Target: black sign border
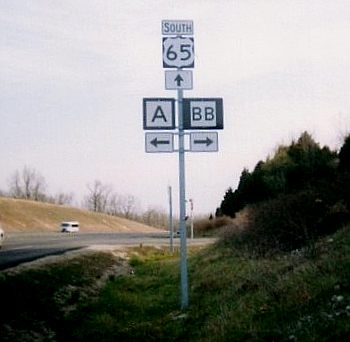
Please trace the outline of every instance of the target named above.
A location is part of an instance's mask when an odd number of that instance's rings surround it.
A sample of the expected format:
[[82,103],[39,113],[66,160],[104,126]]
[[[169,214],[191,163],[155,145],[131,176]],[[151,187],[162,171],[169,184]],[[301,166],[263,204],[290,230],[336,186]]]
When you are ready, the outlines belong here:
[[[174,130],[176,126],[175,125],[175,104],[176,100],[173,98],[143,98],[143,129],[146,130]],[[167,127],[161,126],[150,126],[152,127],[147,126],[147,116],[146,103],[151,101],[154,102],[172,102],[172,121],[171,126],[165,126]]]
[[[163,61],[163,68],[168,69],[168,68],[177,69],[189,69],[187,68],[193,69],[194,67],[194,59],[193,62],[191,64],[183,66],[179,68],[176,66],[172,64],[168,64],[165,62],[163,57],[162,57]],[[162,37],[162,56],[165,56],[164,55],[165,51],[164,42],[168,39],[172,39],[181,37],[182,36],[168,36],[166,37]],[[187,38],[193,41],[193,54],[195,57],[194,50],[194,38],[192,37],[183,37],[181,38]]]
[[[221,98],[184,98],[183,101],[183,129],[186,130],[203,130],[222,129],[224,128],[223,115],[223,99]],[[212,126],[203,126],[199,127],[195,126],[195,127],[191,126],[191,120],[190,105],[191,101],[201,102],[208,101],[215,101],[216,103],[216,124]]]

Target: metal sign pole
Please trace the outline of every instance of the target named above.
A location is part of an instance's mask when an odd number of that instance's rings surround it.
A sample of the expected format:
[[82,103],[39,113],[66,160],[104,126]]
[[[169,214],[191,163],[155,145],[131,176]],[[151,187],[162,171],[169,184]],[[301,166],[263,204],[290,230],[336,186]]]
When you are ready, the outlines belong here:
[[179,144],[179,210],[180,240],[180,259],[181,288],[181,308],[185,310],[188,306],[188,285],[187,262],[186,221],[186,214],[185,191],[185,148],[184,139],[183,116],[183,90],[179,88],[177,92],[178,100],[178,120],[179,128],[178,126]]
[[174,252],[173,243],[173,237],[174,233],[173,228],[173,222],[172,205],[172,188],[170,185],[168,188],[169,206],[169,223],[170,241],[170,252],[171,254]]
[[191,223],[190,221],[191,229],[191,240],[195,239],[194,238],[194,224],[193,207],[193,199],[191,199],[189,200],[190,204],[190,217]]

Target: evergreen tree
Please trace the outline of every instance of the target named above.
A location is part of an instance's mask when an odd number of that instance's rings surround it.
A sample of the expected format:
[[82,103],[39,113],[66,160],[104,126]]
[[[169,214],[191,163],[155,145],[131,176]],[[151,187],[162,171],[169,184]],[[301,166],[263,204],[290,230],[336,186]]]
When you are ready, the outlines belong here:
[[[251,174],[247,168],[243,169],[237,189],[234,192],[231,187],[226,193],[220,207],[222,213],[233,217],[236,212],[242,209],[245,205],[252,204],[275,198],[282,194],[294,193],[303,189],[325,188],[330,183],[334,182],[335,178],[336,153],[331,151],[327,146],[322,148],[314,140],[308,132],[303,132],[297,141],[293,141],[290,146],[279,146],[272,158],[267,158],[266,161],[259,161]],[[350,170],[350,138],[343,149],[343,161],[344,165],[348,165]]]
[[346,137],[343,145],[340,150],[339,155],[339,168],[341,171],[345,171],[349,172],[350,170],[350,135]]

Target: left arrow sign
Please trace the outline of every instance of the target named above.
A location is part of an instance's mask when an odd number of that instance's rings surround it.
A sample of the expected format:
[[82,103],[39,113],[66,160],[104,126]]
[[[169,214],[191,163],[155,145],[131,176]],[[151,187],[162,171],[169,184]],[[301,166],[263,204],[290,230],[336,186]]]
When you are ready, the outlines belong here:
[[170,140],[158,140],[157,136],[156,138],[153,139],[150,143],[157,148],[159,144],[160,145],[168,145],[170,144]]
[[165,133],[161,132],[163,133],[146,133],[145,136],[145,148],[146,152],[150,153],[167,152],[174,152],[174,134],[172,133]]

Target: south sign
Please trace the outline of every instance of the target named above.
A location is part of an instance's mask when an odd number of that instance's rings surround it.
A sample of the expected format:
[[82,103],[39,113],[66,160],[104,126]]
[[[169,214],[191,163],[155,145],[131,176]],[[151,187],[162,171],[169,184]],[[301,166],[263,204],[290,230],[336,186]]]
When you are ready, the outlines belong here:
[[193,21],[191,20],[162,20],[162,34],[165,35],[193,35]]

